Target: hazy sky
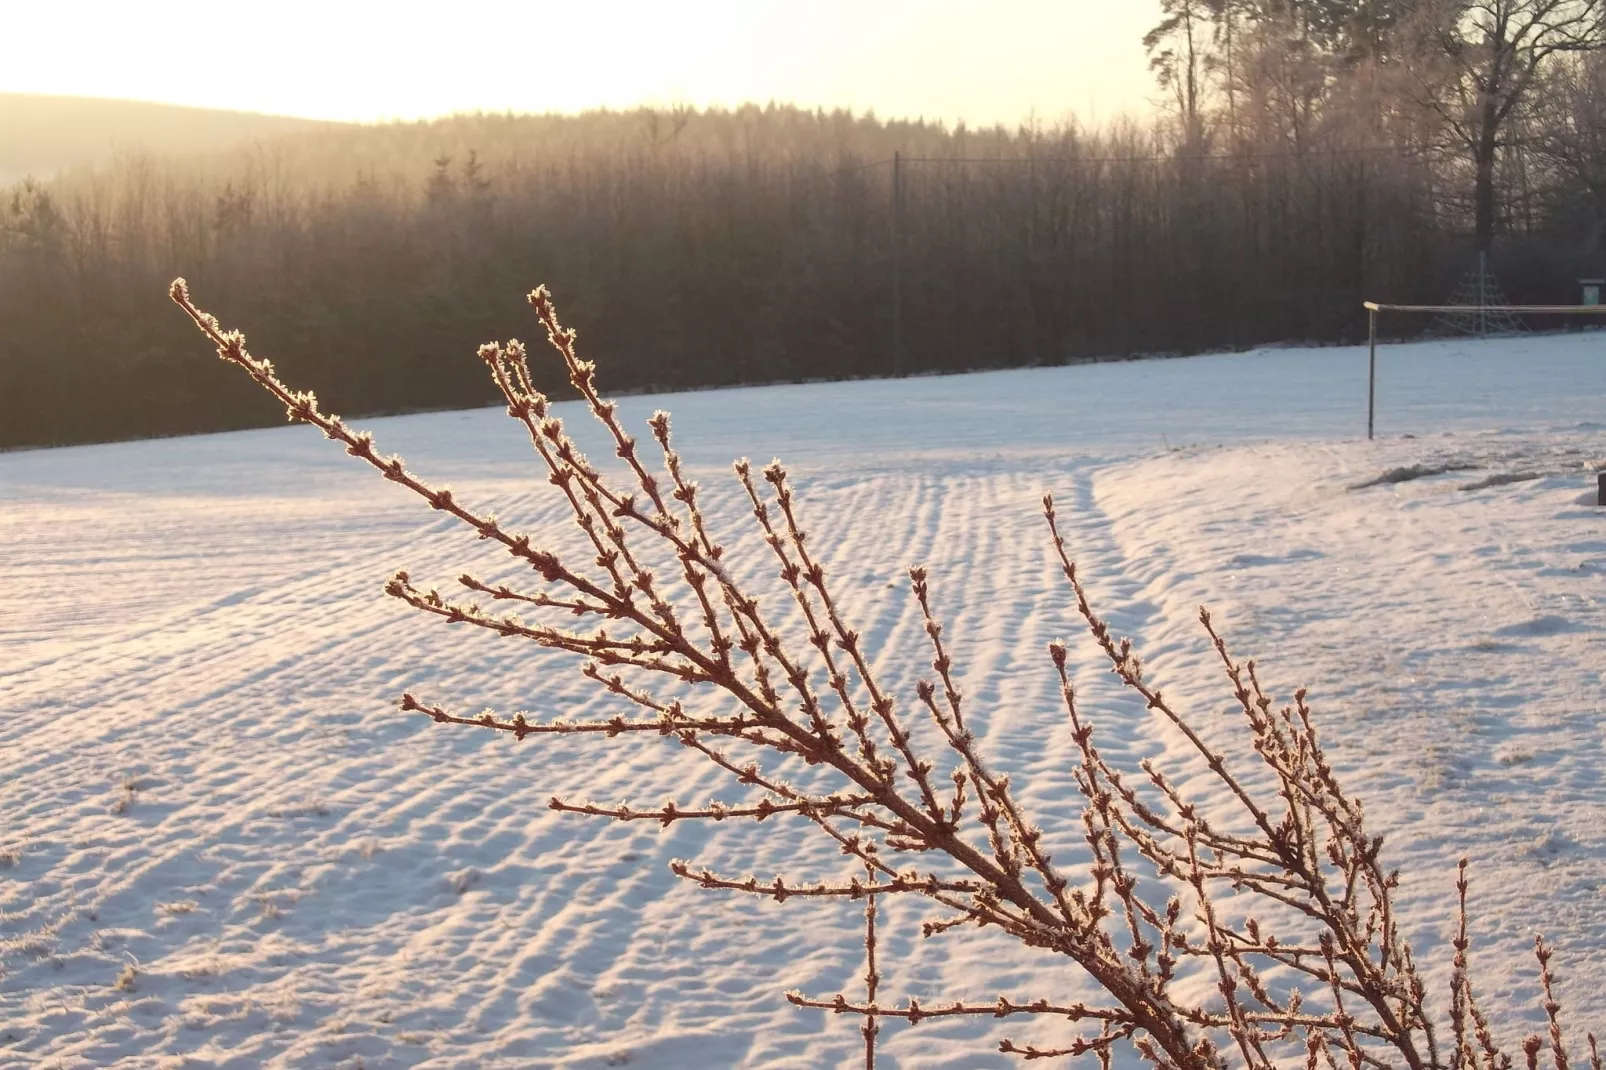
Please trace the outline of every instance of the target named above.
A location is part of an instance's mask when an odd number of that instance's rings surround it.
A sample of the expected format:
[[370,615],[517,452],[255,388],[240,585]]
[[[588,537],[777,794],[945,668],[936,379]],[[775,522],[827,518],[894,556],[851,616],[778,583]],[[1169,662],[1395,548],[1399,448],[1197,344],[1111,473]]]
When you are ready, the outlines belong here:
[[572,0],[438,0],[434,3],[315,0],[59,0],[2,5],[0,91],[108,96],[336,119],[414,118],[467,110],[566,111],[641,103],[707,105],[770,100],[980,123],[1020,121],[1032,113],[1049,122],[1072,112],[1089,121],[1146,111],[1154,92],[1139,39],[1157,17],[1157,0]]

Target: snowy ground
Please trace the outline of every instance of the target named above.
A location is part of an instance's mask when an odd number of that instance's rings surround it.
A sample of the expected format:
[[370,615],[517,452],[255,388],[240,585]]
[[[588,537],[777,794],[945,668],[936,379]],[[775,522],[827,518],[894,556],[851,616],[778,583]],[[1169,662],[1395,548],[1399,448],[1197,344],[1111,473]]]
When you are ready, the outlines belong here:
[[[302,427],[0,457],[0,1061],[3,1067],[829,1067],[852,1058],[855,1023],[787,1007],[785,988],[829,992],[857,983],[859,920],[852,907],[738,900],[680,885],[664,868],[677,855],[730,872],[839,874],[841,860],[793,825],[650,828],[557,817],[543,807],[552,793],[648,803],[739,798],[677,748],[512,741],[395,712],[403,688],[456,705],[579,717],[613,709],[559,662],[417,618],[378,590],[396,566],[438,582],[491,558],[439,518]],[[1051,837],[1075,847],[1069,743],[1041,651],[1055,635],[1078,636],[1037,515],[1040,493],[1053,490],[1101,610],[1135,640],[1169,695],[1221,731],[1226,693],[1210,669],[1193,614],[1208,601],[1238,651],[1256,654],[1282,691],[1307,682],[1336,759],[1404,873],[1408,929],[1442,992],[1454,860],[1473,858],[1477,965],[1508,1038],[1535,1018],[1530,940],[1541,929],[1559,945],[1563,994],[1574,1022],[1606,1027],[1606,991],[1596,983],[1606,942],[1606,801],[1601,664],[1606,642],[1606,511],[1593,508],[1594,462],[1606,456],[1606,334],[1389,348],[1382,351],[1378,443],[1364,441],[1365,353],[1309,349],[907,381],[814,385],[627,400],[633,422],[663,403],[749,576],[766,570],[724,466],[736,455],[784,456],[800,484],[805,514],[887,679],[910,697],[921,650],[901,569],[928,561],[986,750],[1016,781]],[[563,515],[506,419],[484,410],[371,421],[381,444],[470,499],[545,534]],[[896,910],[883,971],[891,994],[1076,996],[1081,982],[1058,964],[979,935],[926,944]],[[1054,1037],[991,1021],[888,1031],[888,1064],[906,1067],[1004,1067],[997,1036]],[[1086,642],[1077,645],[1105,751],[1135,760],[1174,744],[1107,690]]]

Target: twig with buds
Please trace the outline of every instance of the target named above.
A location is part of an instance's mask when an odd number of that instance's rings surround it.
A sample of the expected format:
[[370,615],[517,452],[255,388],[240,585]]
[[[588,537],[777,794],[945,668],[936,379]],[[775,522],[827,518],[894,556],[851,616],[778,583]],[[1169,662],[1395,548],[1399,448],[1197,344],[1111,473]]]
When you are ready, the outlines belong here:
[[[1146,677],[1134,648],[1095,613],[1065,544],[1051,497],[1043,500],[1049,535],[1078,614],[1116,680],[1184,738],[1231,805],[1207,812],[1151,762],[1119,770],[1101,753],[1072,683],[1069,648],[1057,640],[1047,650],[1072,730],[1088,866],[1066,871],[1004,774],[993,772],[978,749],[925,568],[910,569],[911,588],[930,647],[932,677],[917,682],[913,716],[935,734],[918,738],[846,616],[801,520],[795,489],[781,464],[734,466],[793,613],[786,622],[760,610],[760,597],[735,579],[672,440],[667,412],[647,421],[665,473],[651,472],[542,287],[529,301],[587,410],[604,427],[625,475],[617,485],[578,448],[531,375],[522,343],[484,345],[478,353],[584,538],[588,560],[569,559],[417,477],[248,352],[243,338],[195,307],[181,279],[170,294],[227,360],[283,404],[291,420],[312,424],[358,459],[528,566],[530,587],[460,575],[458,585],[493,605],[454,601],[398,572],[385,591],[431,618],[577,656],[583,674],[633,712],[582,722],[454,713],[407,693],[400,706],[444,724],[482,727],[524,738],[572,735],[620,740],[655,735],[696,753],[751,797],[696,806],[550,800],[551,810],[619,821],[805,821],[839,849],[853,869],[846,877],[729,877],[678,859],[671,872],[701,888],[787,899],[864,900],[865,997],[787,995],[794,1005],[860,1016],[868,1070],[887,1022],[989,1016],[1084,1022],[1097,1031],[1049,1048],[1005,1038],[998,1049],[1028,1061],[1093,1055],[1106,1070],[1120,1044],[1160,1070],[1291,1067],[1411,1070],[1511,1070],[1470,987],[1464,861],[1459,876],[1448,1061],[1442,1058],[1424,985],[1395,915],[1397,877],[1324,754],[1303,689],[1280,708],[1264,693],[1254,664],[1235,661],[1206,611],[1199,620],[1219,659],[1253,753],[1276,790],[1261,794]],[[1044,987],[1054,986],[1052,963],[1084,972],[1103,994],[1103,1005],[1001,996],[994,1002],[882,1002],[880,899],[897,894],[926,902],[937,912],[920,926],[928,939],[973,924],[1045,953]],[[1548,945],[1536,943],[1549,1033],[1523,1042],[1528,1070],[1548,1044],[1557,1070],[1569,1070]],[[819,771],[829,789],[804,792],[777,768],[795,758]],[[1206,976],[1215,995],[1207,1001],[1179,995],[1184,976]],[[920,868],[891,864],[898,856],[918,857]],[[1591,1034],[1591,1070],[1602,1066]]]

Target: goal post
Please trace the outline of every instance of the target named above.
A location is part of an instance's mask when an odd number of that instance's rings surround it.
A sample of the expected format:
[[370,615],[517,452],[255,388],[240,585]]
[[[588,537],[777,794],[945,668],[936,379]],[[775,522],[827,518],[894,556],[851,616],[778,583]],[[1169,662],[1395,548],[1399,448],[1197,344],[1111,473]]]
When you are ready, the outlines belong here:
[[1370,441],[1374,438],[1375,424],[1375,395],[1379,317],[1384,312],[1417,313],[1437,314],[1441,316],[1477,316],[1484,322],[1491,314],[1508,317],[1525,316],[1576,315],[1606,319],[1606,304],[1580,305],[1427,305],[1392,304],[1367,301],[1362,304],[1368,315],[1368,377],[1367,436]]

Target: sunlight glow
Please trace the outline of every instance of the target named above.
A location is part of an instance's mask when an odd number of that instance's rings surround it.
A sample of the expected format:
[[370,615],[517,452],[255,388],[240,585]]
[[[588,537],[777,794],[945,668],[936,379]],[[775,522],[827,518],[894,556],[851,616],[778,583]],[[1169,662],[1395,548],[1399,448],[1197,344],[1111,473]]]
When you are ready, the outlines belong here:
[[711,0],[554,3],[543,0],[471,0],[450,4],[291,0],[262,4],[232,0],[149,2],[130,0],[69,0],[52,4],[15,5],[6,13],[0,91],[125,98],[343,120],[410,119],[464,111],[571,111],[641,104],[727,105],[769,100],[977,124],[1055,121],[1073,113],[1088,123],[1149,110],[1152,91],[1140,36],[1157,18],[1157,0]]

